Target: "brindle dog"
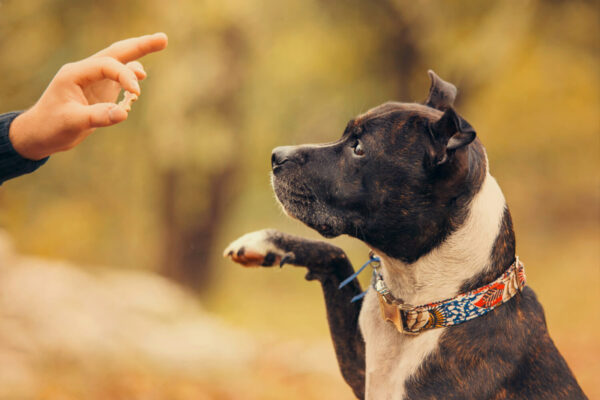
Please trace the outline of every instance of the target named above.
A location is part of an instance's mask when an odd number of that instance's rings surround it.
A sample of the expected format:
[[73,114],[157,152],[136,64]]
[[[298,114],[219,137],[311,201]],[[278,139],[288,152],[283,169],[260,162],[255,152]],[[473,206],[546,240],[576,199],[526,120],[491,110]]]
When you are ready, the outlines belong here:
[[[489,171],[486,154],[472,127],[452,109],[457,89],[430,71],[432,83],[426,104],[387,103],[377,107],[349,122],[340,140],[330,144],[277,147],[272,154],[273,188],[285,212],[327,237],[346,234],[364,241],[382,260],[382,276],[393,294],[408,303],[416,305],[447,299],[494,281],[515,261],[515,239],[510,215],[501,191]],[[309,240],[272,230],[264,230],[245,235],[231,244],[224,253],[243,265],[291,264],[308,267],[307,280],[319,280],[322,285],[330,330],[342,374],[358,398],[389,399],[580,399],[585,397],[566,363],[549,336],[542,307],[532,289],[527,287],[506,303],[482,316],[458,325],[427,330],[415,336],[407,336],[381,318],[377,294],[370,289],[362,302],[351,303],[349,299],[362,292],[357,280],[338,291],[339,283],[354,271],[342,249],[324,242]]]

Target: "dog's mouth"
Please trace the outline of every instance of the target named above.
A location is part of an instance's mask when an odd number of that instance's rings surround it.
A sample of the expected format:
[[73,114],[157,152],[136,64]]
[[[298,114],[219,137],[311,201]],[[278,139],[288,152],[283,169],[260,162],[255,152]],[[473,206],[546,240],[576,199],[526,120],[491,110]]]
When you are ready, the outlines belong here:
[[317,226],[309,226],[314,229],[318,231],[321,235],[328,238],[332,238],[340,235],[342,233],[337,230],[333,226],[326,224],[320,224]]
[[306,212],[316,200],[316,196],[310,193],[310,191],[300,185],[291,184],[284,182],[276,177],[273,173],[271,179],[272,186],[275,194],[275,197],[282,209],[287,215],[293,218],[301,220],[303,223],[301,216],[306,213]]
[[298,220],[326,237],[333,237],[338,236],[343,233],[342,230],[343,224],[341,220],[332,216],[327,206],[321,202],[309,186],[300,182],[290,182],[284,181],[273,174],[272,177],[272,185],[278,202],[285,214],[294,219]]

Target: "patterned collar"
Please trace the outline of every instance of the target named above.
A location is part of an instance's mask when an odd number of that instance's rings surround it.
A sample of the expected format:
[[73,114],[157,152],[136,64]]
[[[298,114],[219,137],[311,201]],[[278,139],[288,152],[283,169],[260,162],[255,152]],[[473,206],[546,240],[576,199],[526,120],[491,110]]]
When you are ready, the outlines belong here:
[[462,323],[483,315],[511,299],[514,295],[523,289],[526,280],[523,263],[516,257],[515,261],[498,279],[478,289],[461,294],[453,298],[424,305],[416,306],[404,303],[401,299],[395,298],[387,287],[379,270],[381,264],[378,257],[373,255],[367,264],[373,267],[373,285],[378,295],[382,316],[385,320],[394,324],[399,332],[410,335],[416,335],[424,330],[455,325]]

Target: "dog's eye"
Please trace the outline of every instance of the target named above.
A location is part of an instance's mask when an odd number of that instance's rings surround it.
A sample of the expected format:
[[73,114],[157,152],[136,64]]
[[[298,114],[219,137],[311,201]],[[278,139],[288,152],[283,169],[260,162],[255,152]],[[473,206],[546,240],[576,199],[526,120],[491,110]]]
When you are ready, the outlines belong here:
[[361,143],[359,140],[356,140],[352,147],[355,155],[359,156],[363,156],[365,153]]

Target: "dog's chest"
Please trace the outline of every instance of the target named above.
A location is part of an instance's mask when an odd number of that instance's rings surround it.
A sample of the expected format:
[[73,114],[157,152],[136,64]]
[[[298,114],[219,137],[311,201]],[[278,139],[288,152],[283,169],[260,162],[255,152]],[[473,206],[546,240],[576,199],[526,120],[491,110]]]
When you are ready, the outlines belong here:
[[366,347],[366,400],[392,399],[398,400],[403,398],[405,391],[404,387],[407,380],[414,376],[428,355],[435,351],[438,346],[439,339],[445,328],[425,331],[416,336],[408,336],[398,332],[392,324],[384,321],[381,316],[377,294],[371,289],[364,300],[359,319],[359,323]]

